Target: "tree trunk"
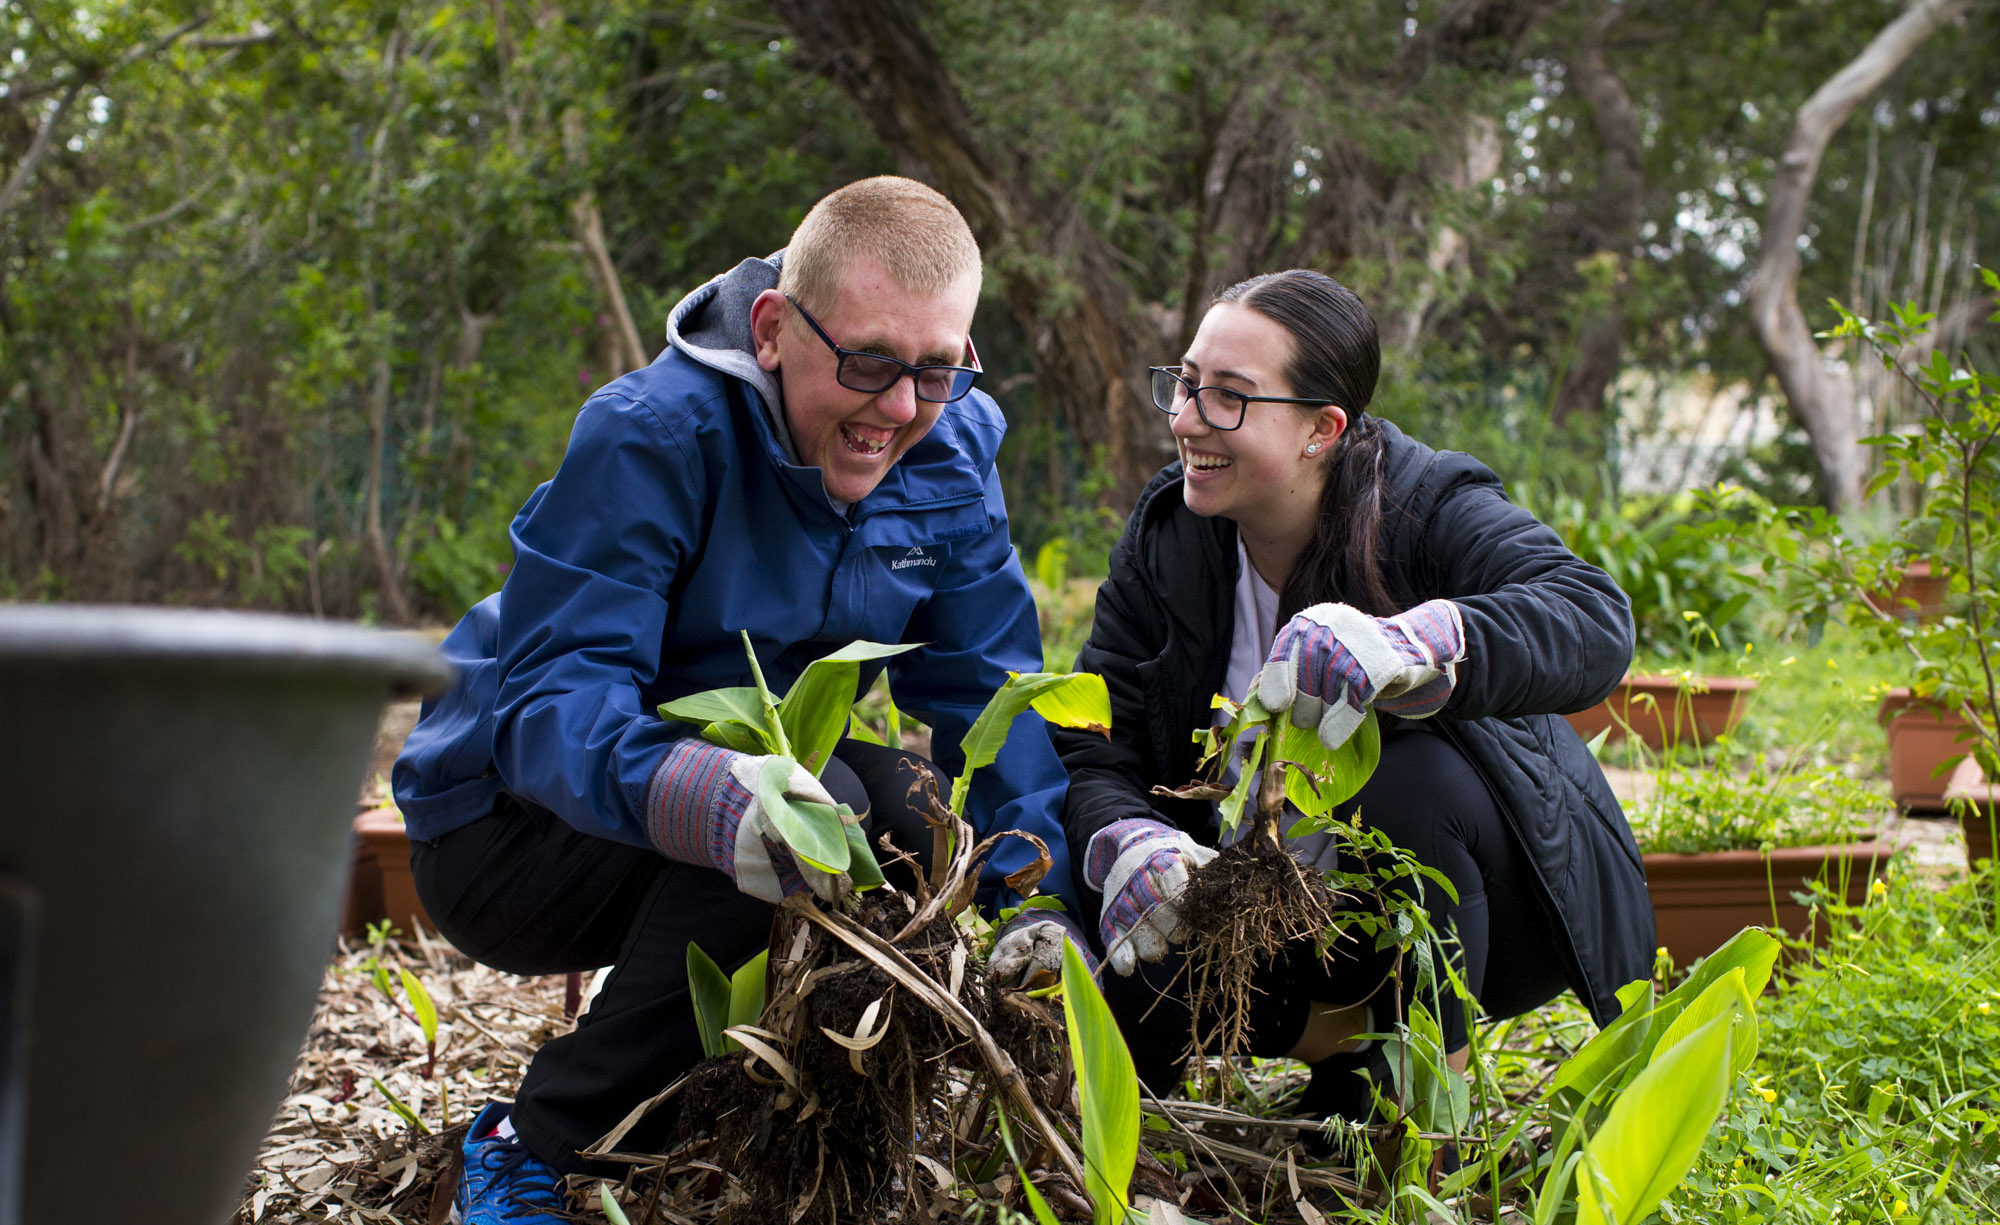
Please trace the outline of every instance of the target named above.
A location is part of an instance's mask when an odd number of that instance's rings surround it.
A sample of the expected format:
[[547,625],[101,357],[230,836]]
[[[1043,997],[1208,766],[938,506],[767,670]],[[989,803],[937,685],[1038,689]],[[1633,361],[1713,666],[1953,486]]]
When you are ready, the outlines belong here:
[[1797,301],[1800,258],[1798,242],[1804,232],[1806,209],[1824,150],[1844,120],[1944,23],[1966,10],[1970,0],[1916,0],[1901,16],[1884,28],[1856,58],[1814,92],[1801,109],[1771,187],[1758,265],[1749,293],[1753,328],[1794,413],[1808,434],[1821,472],[1825,502],[1834,511],[1848,510],[1861,502],[1866,472],[1852,378],[1831,372]]
[[970,111],[908,0],[774,0],[772,8],[793,32],[798,46],[818,53],[810,67],[832,79],[852,100],[907,173],[927,179],[958,206],[983,248],[987,268],[997,273],[1010,310],[1032,341],[1041,393],[1087,450],[1102,448],[1115,478],[1106,500],[1121,509],[1132,505],[1147,478],[1173,455],[1173,444],[1147,399],[1142,370],[1171,342],[1139,312],[1109,244],[1061,195],[1036,193],[1025,168],[1000,165],[975,137]]
[[1578,53],[1570,62],[1571,78],[1589,108],[1602,154],[1597,205],[1590,237],[1596,249],[1585,273],[1590,282],[1581,300],[1588,305],[1578,321],[1574,351],[1550,412],[1552,423],[1559,426],[1576,414],[1601,418],[1606,394],[1617,374],[1628,329],[1624,299],[1644,188],[1643,146],[1639,119],[1626,88],[1606,62],[1604,43],[1607,32],[1629,9],[1614,3],[1589,25]]

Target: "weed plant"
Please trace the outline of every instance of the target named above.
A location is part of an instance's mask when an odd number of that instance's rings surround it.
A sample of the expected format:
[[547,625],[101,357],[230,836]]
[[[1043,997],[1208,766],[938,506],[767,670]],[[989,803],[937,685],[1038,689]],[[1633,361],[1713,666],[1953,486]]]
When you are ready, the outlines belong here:
[[1714,759],[1704,767],[1690,767],[1670,759],[1655,777],[1655,789],[1647,800],[1627,809],[1638,843],[1646,851],[1683,853],[1841,844],[1853,841],[1872,830],[1888,804],[1875,788],[1854,779],[1841,766],[1805,764],[1806,746],[1783,755],[1773,750],[1749,750],[1729,734],[1717,738]]
[[1847,1221],[1910,1224],[1989,1222],[2000,1217],[2000,937],[1992,924],[1996,877],[1990,870],[1937,887],[1935,879],[1900,870],[1875,887],[1866,906],[1849,909],[1824,893],[1814,900],[1834,915],[1829,946],[1794,963],[1760,1013],[1764,1040],[1752,1074],[1753,1092],[1740,1096],[1712,1133],[1687,1178],[1660,1206],[1665,1222],[1777,1223]]

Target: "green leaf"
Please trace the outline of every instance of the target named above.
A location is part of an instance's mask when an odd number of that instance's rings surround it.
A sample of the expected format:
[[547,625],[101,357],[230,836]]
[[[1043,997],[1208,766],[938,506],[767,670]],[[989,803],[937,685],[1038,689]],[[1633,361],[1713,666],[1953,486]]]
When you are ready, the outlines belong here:
[[866,836],[858,823],[843,823],[843,832],[849,851],[849,862],[846,870],[856,889],[864,891],[881,886],[885,880],[880,865],[867,841]]
[[629,1220],[612,1196],[608,1183],[600,1181],[599,1188],[600,1210],[611,1225],[629,1225]]
[[731,975],[725,1028],[756,1023],[761,1016],[765,1005],[768,953],[765,949]]
[[1758,1025],[1754,1004],[1746,989],[1744,969],[1738,965],[1704,991],[1667,1026],[1658,1039],[1652,1058],[1656,1060],[1672,1047],[1718,1016],[1729,1016],[1737,1027],[1731,1043],[1735,1054],[1733,1072],[1743,1072],[1755,1057],[1758,1041]]
[[995,1113],[1004,1147],[1016,1170],[1024,1195],[1039,1225],[1060,1225],[1059,1221],[1028,1175],[1015,1148],[1006,1111],[1003,1107],[996,1109]]
[[739,631],[745,649],[759,703],[760,718],[753,724],[765,732],[775,743],[774,752],[789,756],[791,751],[783,726],[776,709],[776,700],[771,693],[765,680],[749,634],[745,631]]
[[687,947],[687,972],[691,996],[704,1055],[711,1058],[724,1054],[737,1045],[723,1034],[728,1027],[733,992],[730,980],[710,957],[691,941]]
[[1243,810],[1247,802],[1250,790],[1256,778],[1268,739],[1268,734],[1259,734],[1254,739],[1250,753],[1243,763],[1236,783],[1229,794],[1218,805],[1223,830],[1228,833],[1240,824]]
[[1605,1086],[1631,1081],[1650,1060],[1659,1042],[1680,1014],[1723,979],[1740,970],[1744,993],[1754,999],[1767,985],[1779,952],[1778,941],[1760,928],[1745,928],[1707,958],[1682,982],[1650,1008],[1629,1007],[1558,1069],[1550,1084],[1550,1094],[1567,1089],[1586,1099]]
[[1380,727],[1375,712],[1370,709],[1353,735],[1339,748],[1329,752],[1319,740],[1315,729],[1299,729],[1283,714],[1271,718],[1278,737],[1270,758],[1295,762],[1319,780],[1316,789],[1294,771],[1287,776],[1286,797],[1309,816],[1322,815],[1358,792],[1375,770],[1380,758]]
[[430,1134],[431,1129],[378,1078],[371,1077],[371,1084],[384,1098],[392,1110],[410,1127],[423,1134]]
[[1716,1016],[1682,1040],[1661,1052],[1617,1099],[1606,1118],[1586,1146],[1576,1174],[1580,1223],[1614,1225],[1643,1221],[1688,1172],[1720,1110],[1735,1074],[1731,1048],[1735,1022],[1731,1015]]
[[846,733],[848,738],[879,746],[887,747],[886,741],[874,731],[872,727],[858,718],[852,718],[848,725]]
[[710,724],[702,733],[702,738],[711,743],[740,752],[759,756],[772,754],[778,751],[776,744],[757,728],[745,722],[732,720]]
[[736,721],[757,727],[762,718],[761,700],[757,690],[751,687],[718,689],[689,695],[660,705],[657,710],[662,719],[683,721],[704,727],[715,722]]
[[857,640],[808,665],[776,708],[793,755],[817,777],[848,725],[859,682],[860,663],[915,650],[918,644],[886,645]]
[[438,1029],[438,1014],[434,1003],[423,983],[407,968],[399,966],[398,970],[403,986],[427,1043],[435,1043]]
[[951,791],[950,810],[962,816],[973,772],[994,762],[1015,719],[1031,706],[1046,719],[1061,726],[1107,730],[1111,720],[1108,692],[1102,677],[1091,673],[1010,673],[1008,681],[999,688],[960,742],[965,761]]
[[1063,994],[1065,1015],[1073,1059],[1078,1072],[1086,1188],[1094,1209],[1094,1225],[1123,1225],[1127,1215],[1129,1188],[1141,1129],[1138,1085],[1134,1065],[1118,1025],[1074,942],[1065,937],[1063,959]]
[[793,853],[811,864],[832,872],[846,871],[850,862],[850,854],[840,807],[809,801],[794,800],[787,795],[785,789],[796,764],[789,756],[773,755],[765,763],[757,778],[757,795],[763,810],[779,838]]

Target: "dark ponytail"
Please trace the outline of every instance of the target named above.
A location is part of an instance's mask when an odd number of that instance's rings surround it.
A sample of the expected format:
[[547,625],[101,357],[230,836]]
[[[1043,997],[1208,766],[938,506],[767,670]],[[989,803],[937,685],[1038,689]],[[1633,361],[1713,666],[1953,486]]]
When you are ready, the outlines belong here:
[[1363,411],[1371,401],[1380,370],[1380,345],[1375,323],[1359,297],[1333,279],[1314,270],[1294,269],[1251,278],[1226,289],[1215,301],[1240,304],[1282,325],[1292,336],[1294,353],[1287,373],[1292,396],[1330,401],[1347,411],[1348,424],[1335,448],[1323,461],[1327,472],[1313,534],[1280,590],[1278,625],[1309,604],[1338,599],[1379,617],[1402,611],[1389,594],[1379,564],[1378,546],[1383,514],[1381,470],[1383,435],[1379,420]]

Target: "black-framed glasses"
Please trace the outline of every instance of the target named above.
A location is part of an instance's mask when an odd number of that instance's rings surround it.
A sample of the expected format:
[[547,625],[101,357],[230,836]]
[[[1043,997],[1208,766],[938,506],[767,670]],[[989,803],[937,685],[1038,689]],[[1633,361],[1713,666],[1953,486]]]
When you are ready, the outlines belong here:
[[[969,393],[981,371],[976,367],[937,364],[913,365],[887,355],[853,350],[840,346],[796,299],[787,293],[786,298],[817,335],[837,355],[836,382],[850,390],[870,394],[879,394],[887,391],[906,375],[911,377],[917,398],[931,403],[949,403],[959,400]],[[967,345],[973,361],[978,361],[968,337]]]
[[1222,387],[1193,385],[1181,373],[1183,366],[1149,366],[1152,399],[1156,407],[1175,417],[1192,401],[1201,420],[1211,428],[1220,431],[1234,430],[1242,425],[1247,406],[1254,402],[1270,402],[1301,405],[1323,405],[1333,402],[1322,399],[1249,395]]

